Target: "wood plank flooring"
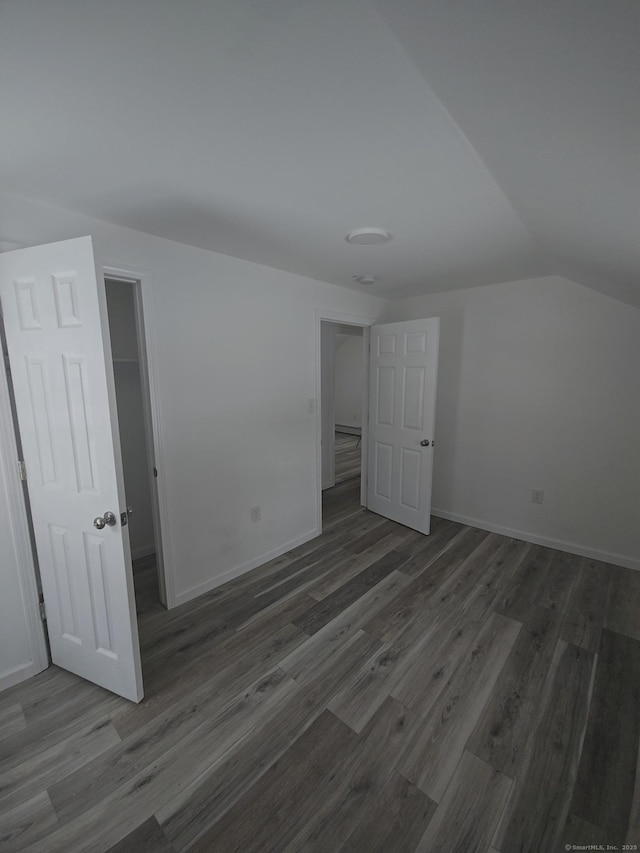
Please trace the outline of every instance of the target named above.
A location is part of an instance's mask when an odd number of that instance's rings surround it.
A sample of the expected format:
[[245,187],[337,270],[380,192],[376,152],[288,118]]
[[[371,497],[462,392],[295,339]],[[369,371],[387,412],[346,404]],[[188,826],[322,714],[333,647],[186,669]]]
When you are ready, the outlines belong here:
[[339,432],[335,432],[335,486],[360,476],[361,462],[361,440],[359,436]]
[[428,539],[360,508],[357,475],[324,493],[324,531],[319,538],[169,613],[154,602],[154,566],[149,559],[137,565],[138,610],[146,696],[135,706],[54,667],[0,695],[0,850],[59,853],[222,853],[258,851],[320,853],[500,853],[561,851],[567,845],[640,845],[640,643],[639,574],[434,518]]

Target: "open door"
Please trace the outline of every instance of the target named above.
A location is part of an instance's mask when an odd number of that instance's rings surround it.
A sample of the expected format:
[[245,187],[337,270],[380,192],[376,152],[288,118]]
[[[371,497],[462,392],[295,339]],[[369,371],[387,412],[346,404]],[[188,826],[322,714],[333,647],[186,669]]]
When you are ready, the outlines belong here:
[[0,254],[0,292],[41,575],[53,663],[132,701],[141,701],[143,690],[130,551],[104,286],[97,274],[90,236],[62,242]]
[[430,523],[436,388],[439,333],[439,317],[372,326],[370,342],[368,476],[367,505],[370,510],[425,534],[430,533]]

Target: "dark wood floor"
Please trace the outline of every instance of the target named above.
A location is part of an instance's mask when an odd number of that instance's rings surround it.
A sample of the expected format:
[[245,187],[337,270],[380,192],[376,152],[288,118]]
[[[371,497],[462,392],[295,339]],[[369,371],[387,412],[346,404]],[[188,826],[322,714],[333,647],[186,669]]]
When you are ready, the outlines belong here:
[[358,507],[359,481],[353,478],[325,494],[325,528],[321,537],[168,614],[152,601],[151,584],[141,580],[140,628],[146,698],[136,707],[55,667],[0,695],[0,851],[72,852],[301,851],[360,853],[561,851],[568,845],[640,843],[640,574],[437,519],[427,539]]
[[361,440],[359,436],[345,433],[335,432],[335,485],[342,483],[360,476],[361,466]]

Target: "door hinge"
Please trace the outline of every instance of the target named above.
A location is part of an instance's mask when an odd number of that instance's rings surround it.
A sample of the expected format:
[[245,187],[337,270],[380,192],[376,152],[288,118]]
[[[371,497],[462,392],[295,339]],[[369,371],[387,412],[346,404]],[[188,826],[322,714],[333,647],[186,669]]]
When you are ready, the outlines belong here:
[[27,480],[26,466],[24,461],[20,460],[19,459],[18,463],[18,468],[19,478],[22,482]]
[[39,609],[41,621],[45,622],[47,618],[46,615],[46,607],[45,603],[42,599],[39,603]]

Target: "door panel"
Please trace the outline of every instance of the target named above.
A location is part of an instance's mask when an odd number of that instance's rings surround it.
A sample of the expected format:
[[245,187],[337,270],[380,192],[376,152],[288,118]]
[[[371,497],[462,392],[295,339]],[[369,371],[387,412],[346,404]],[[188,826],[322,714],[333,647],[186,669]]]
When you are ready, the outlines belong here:
[[[142,681],[128,531],[121,526],[120,513],[126,507],[120,453],[103,283],[98,280],[90,237],[0,254],[0,291],[40,569],[47,614],[47,623],[53,663],[136,702],[142,698]],[[108,510],[114,514],[117,524],[98,529],[93,524],[94,518],[103,517]]]
[[[433,456],[433,438],[439,333],[439,318],[373,326],[371,332],[369,447],[369,474],[367,504],[369,509],[424,533],[430,530],[431,491]],[[420,445],[426,438],[428,446]]]
[[375,496],[384,499],[391,499],[392,493],[392,470],[393,450],[392,446],[381,442],[376,442],[375,449],[376,454],[374,479],[375,487]]
[[422,468],[422,453],[408,448],[400,448],[401,463],[400,474],[401,478],[400,493],[400,501],[401,505],[415,511],[419,511],[420,507],[420,491]]

